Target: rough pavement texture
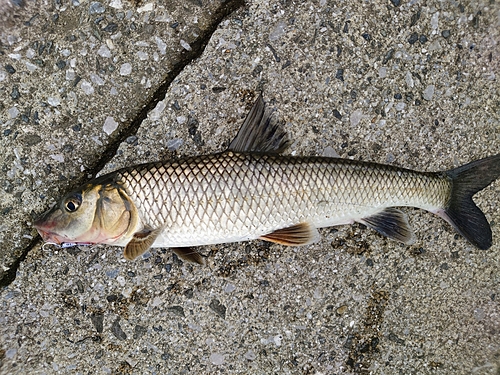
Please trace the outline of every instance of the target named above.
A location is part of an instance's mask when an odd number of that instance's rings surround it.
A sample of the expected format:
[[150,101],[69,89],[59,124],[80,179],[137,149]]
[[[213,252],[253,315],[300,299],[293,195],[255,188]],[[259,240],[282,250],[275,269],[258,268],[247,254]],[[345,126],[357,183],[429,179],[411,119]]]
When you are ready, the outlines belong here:
[[419,210],[407,209],[418,239],[414,246],[403,246],[358,225],[321,230],[323,242],[302,248],[287,248],[258,241],[201,248],[210,260],[205,268],[183,264],[167,250],[153,250],[135,262],[124,261],[119,248],[100,246],[63,250],[41,244],[29,222],[68,190],[98,173],[133,163],[219,151],[228,145],[260,90],[295,142],[288,151],[292,154],[327,155],[389,163],[422,170],[442,170],[499,152],[500,125],[499,111],[500,11],[498,3],[406,2],[349,3],[320,0],[297,4],[285,1],[234,3],[190,1],[175,3],[86,2],[75,0],[48,4],[27,3],[1,32],[0,63],[0,192],[0,255],[4,288],[0,292],[0,374],[51,373],[256,373],[325,374],[342,373],[497,374],[500,367],[500,236],[499,181],[475,198],[491,223],[495,245],[487,251],[476,250],[440,219]]

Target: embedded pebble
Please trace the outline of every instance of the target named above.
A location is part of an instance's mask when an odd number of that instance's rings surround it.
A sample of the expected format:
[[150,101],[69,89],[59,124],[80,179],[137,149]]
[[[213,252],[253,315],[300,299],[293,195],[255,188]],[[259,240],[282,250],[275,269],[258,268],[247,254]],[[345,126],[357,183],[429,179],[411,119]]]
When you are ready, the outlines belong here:
[[485,313],[484,309],[480,308],[475,308],[474,311],[474,317],[477,321],[481,321],[484,320],[486,314]]
[[154,4],[153,3],[149,3],[139,8],[137,8],[137,12],[139,13],[152,11],[154,6]]
[[124,76],[129,75],[130,75],[132,71],[132,67],[130,63],[125,63],[121,65],[120,70],[120,75]]
[[12,119],[16,118],[19,115],[20,111],[16,108],[18,107],[12,107],[8,110],[9,116]]
[[65,75],[66,80],[70,81],[74,80],[74,79],[76,75],[75,71],[72,69],[67,69]]
[[144,61],[148,59],[148,55],[147,53],[142,51],[139,51],[136,53],[140,60]]
[[16,71],[16,69],[10,64],[6,64],[5,66],[5,70],[10,74],[14,74]]
[[92,81],[92,82],[98,85],[103,85],[104,83],[104,81],[99,75],[92,73],[91,72],[90,77]]
[[61,163],[63,163],[65,159],[63,154],[53,154],[49,156],[51,157],[51,158]]
[[230,293],[232,292],[237,288],[232,284],[227,284],[224,289],[224,290],[226,293]]
[[244,357],[249,360],[251,360],[251,361],[256,359],[256,355],[253,350],[249,350],[245,353]]
[[110,4],[108,5],[111,7],[115,9],[122,9],[123,7],[121,0],[111,0]]
[[220,353],[214,353],[210,355],[210,362],[215,365],[221,365],[223,364],[225,359],[224,360],[224,355]]
[[165,42],[160,38],[156,36],[155,35],[155,39],[156,43],[161,55],[165,55],[166,53],[166,48],[167,46]]
[[192,47],[185,41],[181,39],[180,42],[181,46],[188,51],[191,51],[192,49]]
[[439,12],[437,12],[433,14],[430,21],[433,30],[434,28],[434,30],[438,29],[439,17]]
[[81,82],[81,86],[80,86],[82,90],[85,94],[90,95],[94,93],[94,89],[91,83],[85,80],[82,80]]
[[269,40],[272,42],[277,40],[285,34],[286,30],[286,23],[282,21],[280,21],[273,29],[270,33],[269,36]]
[[89,8],[89,14],[91,15],[96,14],[100,14],[105,12],[105,9],[103,5],[99,2],[92,2]]
[[11,93],[11,96],[12,100],[16,100],[19,99],[20,95],[19,91],[17,86],[13,86]]
[[363,117],[363,114],[361,110],[357,110],[353,112],[350,117],[350,122],[351,126],[355,126],[359,124],[359,123]]
[[108,116],[105,121],[103,126],[103,130],[107,135],[111,135],[118,127],[118,123],[115,121],[113,117],[109,116]]
[[5,353],[5,357],[9,359],[10,359],[14,358],[17,353],[17,349],[13,348],[14,349],[8,349]]
[[322,156],[335,158],[341,156],[336,152],[334,148],[330,146],[328,146],[323,150],[322,155]]
[[166,145],[169,151],[174,151],[181,147],[182,146],[184,142],[183,140],[179,138],[175,138],[166,142]]
[[106,45],[103,45],[98,49],[97,53],[102,57],[110,58],[111,56],[111,52],[107,46]]
[[60,99],[55,97],[48,97],[47,101],[49,105],[53,106],[54,107],[58,106],[59,104],[60,106]]
[[428,101],[432,100],[434,94],[435,88],[435,86],[434,85],[430,85],[426,87],[423,93],[423,98]]
[[120,323],[120,318],[117,318],[113,323],[111,327],[111,331],[115,337],[119,339],[119,340],[123,340],[127,339],[127,336],[121,327],[119,321]]
[[405,81],[407,85],[409,88],[413,88],[414,86],[414,81],[411,73],[408,71],[405,76]]

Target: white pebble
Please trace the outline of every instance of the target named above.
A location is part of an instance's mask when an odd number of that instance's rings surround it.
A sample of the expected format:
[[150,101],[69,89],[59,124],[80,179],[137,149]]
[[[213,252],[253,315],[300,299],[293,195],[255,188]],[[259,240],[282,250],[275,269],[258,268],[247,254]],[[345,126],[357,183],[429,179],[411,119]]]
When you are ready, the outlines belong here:
[[74,70],[73,69],[70,69],[66,70],[66,75],[65,73],[66,80],[70,81],[74,79],[76,75]]
[[432,29],[436,30],[437,28],[438,30],[439,16],[439,12],[437,12],[432,15],[430,23],[431,23]]
[[84,92],[85,94],[90,95],[94,93],[94,89],[91,83],[85,80],[82,80],[81,84],[81,88]]
[[165,55],[166,53],[166,49],[167,45],[166,44],[162,39],[156,36],[155,39],[156,43],[161,55]]
[[149,3],[139,8],[137,8],[137,12],[140,13],[150,11],[154,10],[153,9],[153,3]]
[[405,76],[405,80],[407,85],[409,88],[413,88],[414,86],[414,81],[410,72],[408,71]]
[[396,110],[399,111],[403,111],[405,109],[406,105],[406,103],[402,102],[398,102],[395,106]]
[[147,60],[148,59],[148,55],[147,53],[142,51],[138,51],[137,54],[138,58],[143,61]]
[[185,41],[181,39],[180,42],[181,46],[188,51],[191,51],[192,49],[192,47]]
[[277,40],[285,34],[286,28],[286,23],[282,21],[280,21],[274,28],[269,35],[269,39],[271,42]]
[[159,297],[154,297],[154,298],[151,305],[152,307],[156,307],[160,305],[162,305],[163,302],[161,298]]
[[322,155],[322,156],[329,157],[339,157],[339,155],[332,146],[328,146],[323,150]]
[[54,107],[60,105],[60,99],[55,97],[48,97],[47,101],[49,105],[54,106]]
[[423,98],[428,101],[432,100],[434,93],[435,87],[434,85],[430,85],[428,86],[427,86],[423,93]]
[[356,110],[351,114],[350,119],[351,126],[357,126],[363,117],[364,117],[362,111],[360,110]]
[[112,0],[109,5],[111,7],[117,9],[122,9],[123,7],[121,0]]
[[92,81],[92,82],[100,86],[104,84],[104,80],[98,75],[94,73],[92,73],[91,72],[90,77]]
[[224,355],[223,355],[219,353],[214,353],[210,355],[210,361],[215,365],[222,365],[224,362]]
[[117,281],[120,285],[121,286],[123,287],[125,284],[125,280],[123,276],[118,276],[116,279]]
[[120,70],[120,75],[125,76],[131,74],[132,70],[132,67],[130,63],[125,63],[121,65]]
[[103,126],[103,130],[106,134],[110,135],[118,128],[118,124],[114,119],[113,117],[109,116],[108,116],[105,121]]
[[17,349],[13,348],[14,349],[8,349],[5,353],[5,357],[9,359],[12,359],[17,353]]
[[10,118],[12,119],[16,118],[19,114],[20,113],[18,109],[16,108],[18,107],[11,107],[8,111]]
[[50,155],[51,158],[61,163],[65,162],[64,161],[64,155],[62,154],[54,154]]
[[175,138],[166,142],[166,145],[169,150],[170,151],[174,151],[181,147],[183,143],[183,140],[179,138]]
[[281,342],[283,338],[283,336],[281,335],[277,335],[273,337],[273,341],[277,347],[280,347],[281,346]]
[[97,53],[102,57],[110,58],[111,57],[111,53],[108,47],[104,45],[103,45],[98,49]]
[[230,293],[234,291],[237,288],[234,285],[229,283],[225,286],[224,290],[226,293]]
[[25,62],[25,63],[28,70],[31,72],[35,71],[35,70],[39,68],[34,64],[28,61]]

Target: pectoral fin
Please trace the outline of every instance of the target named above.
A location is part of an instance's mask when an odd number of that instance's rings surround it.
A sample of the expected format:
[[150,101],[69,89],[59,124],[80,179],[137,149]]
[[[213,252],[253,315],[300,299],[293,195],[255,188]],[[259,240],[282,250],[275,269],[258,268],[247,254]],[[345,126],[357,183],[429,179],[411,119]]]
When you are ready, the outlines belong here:
[[385,236],[409,245],[415,241],[415,236],[409,224],[407,215],[403,212],[394,208],[387,208],[382,211],[369,217],[358,220],[360,222],[375,230]]
[[132,239],[126,246],[124,250],[124,257],[128,260],[133,260],[147,251],[151,247],[162,230],[162,227],[154,230],[144,230],[140,232],[135,233]]
[[184,248],[171,248],[172,252],[174,252],[178,257],[184,261],[201,265],[205,265],[206,264],[205,257],[192,248],[188,247]]
[[319,241],[320,237],[319,233],[316,228],[311,225],[307,223],[299,223],[299,224],[277,230],[273,232],[266,235],[259,237],[264,240],[288,246],[298,246],[310,244]]

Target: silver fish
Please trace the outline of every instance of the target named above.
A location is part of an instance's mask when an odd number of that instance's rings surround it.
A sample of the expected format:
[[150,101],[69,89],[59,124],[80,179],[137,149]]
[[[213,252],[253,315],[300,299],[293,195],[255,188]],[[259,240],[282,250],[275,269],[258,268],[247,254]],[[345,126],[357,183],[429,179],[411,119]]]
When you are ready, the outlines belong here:
[[225,152],[209,155],[138,165],[118,170],[91,181],[63,197],[59,204],[38,218],[34,224],[44,241],[54,243],[96,243],[124,246],[124,258],[134,259],[152,247],[169,247],[186,260],[203,264],[203,258],[189,247],[194,246],[261,239],[289,246],[307,245],[319,240],[318,228],[359,222],[391,238],[410,245],[415,237],[405,214],[394,207],[405,206],[417,207],[435,213],[451,224],[467,240],[480,249],[488,249],[492,243],[492,234],[488,221],[471,197],[500,176],[500,154],[476,161],[452,170],[437,172],[420,172],[392,166],[337,158],[284,156],[279,154],[291,143],[267,110],[260,95],[236,137]]

